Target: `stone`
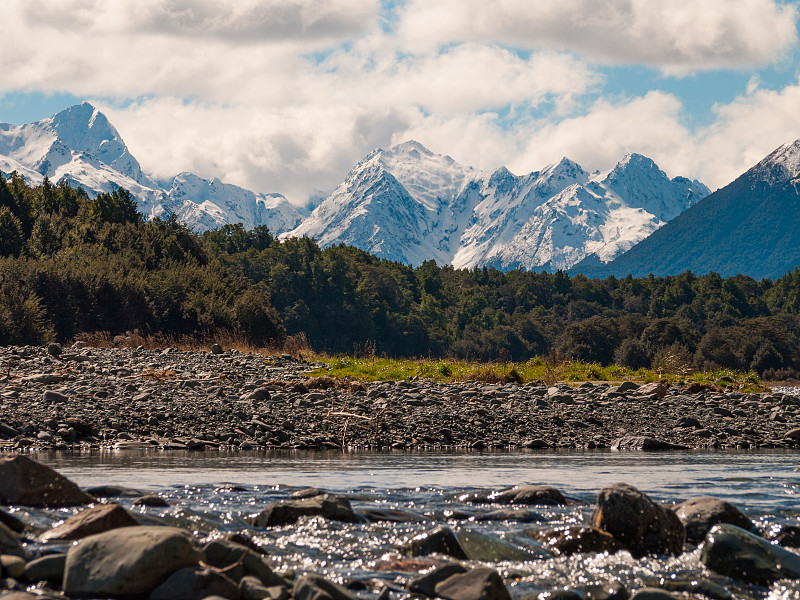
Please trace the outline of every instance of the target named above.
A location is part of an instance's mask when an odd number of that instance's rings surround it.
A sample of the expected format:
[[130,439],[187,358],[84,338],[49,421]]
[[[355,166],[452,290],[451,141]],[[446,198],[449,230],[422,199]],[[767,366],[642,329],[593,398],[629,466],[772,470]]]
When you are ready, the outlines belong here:
[[139,526],[122,528],[90,536],[79,541],[68,550],[63,583],[64,593],[70,597],[122,597],[147,596],[177,570],[185,567],[196,566],[203,555],[196,547],[193,536],[187,531],[172,527],[150,526]]
[[706,567],[715,572],[743,582],[760,585],[766,585],[783,578],[800,578],[800,556],[789,551],[741,528],[728,524],[717,524],[709,531],[702,546],[701,561]]
[[52,390],[45,390],[42,395],[42,400],[46,403],[64,403],[70,400],[68,396],[59,392]]
[[795,428],[790,430],[786,433],[784,437],[787,439],[794,440],[800,440],[800,428]]
[[564,505],[568,503],[566,499],[558,489],[548,486],[520,485],[490,495],[488,500],[500,503],[523,505]]
[[467,568],[457,563],[449,563],[436,568],[421,576],[409,580],[406,586],[409,592],[435,598],[436,593],[435,586],[453,575],[467,572]]
[[685,536],[684,526],[674,512],[658,505],[645,494],[634,487],[623,483],[618,483],[600,490],[591,520],[592,525],[610,534],[628,550],[635,559],[650,554],[667,554],[678,555],[682,553]]
[[13,555],[3,554],[0,557],[0,566],[2,566],[2,571],[4,575],[16,579],[20,579],[24,574],[26,562],[22,557]]
[[534,522],[545,522],[547,519],[535,512],[523,509],[497,509],[499,510],[476,514],[469,519],[476,522],[495,521],[513,521],[525,523]]
[[711,527],[719,523],[729,523],[748,530],[752,529],[753,522],[731,503],[711,497],[698,497],[689,499],[673,508],[676,514],[683,524],[686,531],[686,539],[689,543],[696,544],[702,542]]
[[237,582],[244,576],[254,576],[265,586],[288,586],[287,582],[281,577],[272,571],[269,565],[255,552],[246,547],[229,540],[213,540],[205,545],[203,549],[205,563],[214,568],[224,570],[227,576]]
[[593,553],[606,552],[612,555],[622,549],[622,545],[609,533],[595,527],[575,526],[566,526],[552,529],[528,532],[532,537],[562,555],[571,555],[577,553]]
[[800,526],[781,523],[771,523],[762,534],[765,539],[776,542],[782,546],[800,548]]
[[217,343],[214,343],[211,347],[211,353],[215,355],[219,355],[224,353],[224,351],[221,345]]
[[668,394],[668,390],[665,384],[661,382],[656,381],[640,386],[637,390],[639,394],[644,395],[650,395],[655,394],[659,398],[663,398]]
[[137,526],[138,522],[121,506],[115,503],[98,504],[67,519],[60,525],[45,532],[40,538],[41,543],[55,540],[75,540],[121,527]]
[[316,574],[308,574],[297,579],[293,588],[293,600],[356,600],[356,597],[343,587]]
[[57,357],[61,355],[63,350],[62,345],[58,343],[50,343],[47,347],[47,353],[52,356]]
[[458,541],[469,559],[474,561],[489,562],[516,561],[520,562],[539,559],[551,556],[551,552],[544,550],[537,550],[530,546],[523,548],[500,536],[471,529],[462,529],[456,535]]
[[0,458],[0,503],[7,505],[15,505],[37,507],[49,507],[53,508],[85,505],[94,502],[94,498],[84,492],[75,484],[52,469],[23,455],[16,455]]
[[639,590],[631,597],[631,600],[678,600],[677,597],[666,590],[659,588],[647,587]]
[[425,522],[432,520],[421,514],[410,511],[387,509],[368,508],[358,511],[358,514],[365,518],[369,523],[382,522],[407,523]]
[[28,581],[32,582],[45,581],[52,583],[56,583],[60,586],[64,576],[66,560],[67,554],[56,554],[46,555],[28,562],[25,566],[24,574],[24,578]]
[[13,515],[5,511],[0,510],[0,522],[16,533],[21,533],[25,531],[26,527],[25,523]]
[[614,391],[618,393],[625,393],[635,391],[642,391],[639,385],[631,381],[625,381],[618,385]]
[[229,600],[238,600],[240,594],[238,586],[225,575],[210,569],[191,566],[182,568],[176,571],[150,593],[149,600],[203,600],[209,596],[216,595]]
[[0,524],[0,554],[7,554],[26,557],[28,554],[21,544],[19,537],[10,529],[5,524]]
[[169,502],[160,496],[152,494],[146,494],[136,499],[132,504],[135,506],[162,507],[170,507]]
[[300,500],[294,500],[272,504],[268,506],[258,515],[252,519],[252,524],[257,527],[269,527],[293,524],[302,516],[322,516],[328,519],[352,523],[360,523],[364,520],[355,513],[346,498],[329,494],[323,494]]
[[511,600],[511,597],[500,575],[493,569],[486,567],[478,567],[461,574],[456,574],[435,585],[436,596],[448,600]]
[[455,534],[449,527],[441,527],[432,531],[422,533],[412,538],[403,548],[408,555],[413,556],[424,556],[437,553],[447,555],[459,559],[467,559],[469,558]]
[[688,447],[645,436],[624,436],[615,440],[611,446],[611,450],[637,450],[650,451],[673,450],[682,450],[689,449]]
[[122,486],[112,485],[104,485],[87,489],[87,492],[96,498],[137,497],[144,495],[144,493],[140,491]]
[[289,595],[287,586],[265,586],[257,578],[249,576],[243,576],[239,583],[239,592],[242,600],[288,600]]

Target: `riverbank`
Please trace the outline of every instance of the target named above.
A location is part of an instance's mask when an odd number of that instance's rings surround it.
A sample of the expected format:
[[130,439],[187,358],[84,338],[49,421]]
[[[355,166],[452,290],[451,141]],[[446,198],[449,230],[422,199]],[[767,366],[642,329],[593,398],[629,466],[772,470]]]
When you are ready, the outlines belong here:
[[795,448],[800,442],[800,398],[780,392],[752,393],[714,389],[696,383],[688,386],[625,382],[619,385],[584,382],[581,386],[474,382],[436,383],[428,380],[371,382],[345,381],[324,376],[308,377],[313,370],[320,374],[326,365],[301,361],[287,355],[277,357],[228,351],[209,352],[141,349],[8,347],[0,349],[0,399],[3,409],[0,425],[0,446],[3,450],[159,447],[177,449],[236,449],[247,452],[260,449],[427,448],[588,448],[636,449],[761,448]]

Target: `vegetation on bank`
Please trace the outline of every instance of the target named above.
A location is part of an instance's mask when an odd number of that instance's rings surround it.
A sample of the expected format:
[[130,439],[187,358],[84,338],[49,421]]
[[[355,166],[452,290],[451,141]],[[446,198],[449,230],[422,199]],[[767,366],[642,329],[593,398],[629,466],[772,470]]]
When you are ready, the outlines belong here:
[[406,362],[424,370],[450,369],[457,374],[477,363],[514,364],[518,375],[536,380],[536,356],[558,357],[551,364],[584,366],[602,372],[600,377],[565,374],[564,379],[624,379],[608,376],[617,364],[631,373],[677,373],[709,372],[721,368],[773,378],[797,377],[800,367],[800,270],[773,281],[740,276],[724,279],[715,274],[593,280],[581,276],[488,269],[458,270],[429,261],[416,268],[384,260],[343,244],[323,250],[311,239],[294,239],[279,243],[264,226],[248,232],[236,224],[198,235],[173,218],[144,221],[129,193],[122,189],[92,198],[66,184],[29,186],[14,174],[0,180],[0,344],[33,344],[91,336],[173,340],[239,340],[250,347],[310,349],[321,354],[362,356],[376,364],[381,357],[426,359]]

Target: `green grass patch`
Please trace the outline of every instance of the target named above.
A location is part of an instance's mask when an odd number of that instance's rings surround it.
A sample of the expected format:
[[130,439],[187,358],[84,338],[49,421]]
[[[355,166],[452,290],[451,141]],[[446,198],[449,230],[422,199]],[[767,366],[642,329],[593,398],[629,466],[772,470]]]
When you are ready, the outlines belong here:
[[523,363],[481,363],[450,359],[444,360],[422,359],[394,359],[373,357],[359,358],[344,356],[321,360],[329,366],[312,371],[312,376],[327,375],[339,378],[351,378],[363,381],[410,380],[416,378],[423,378],[438,382],[475,381],[490,383],[514,382],[519,383],[537,382],[549,385],[558,382],[576,383],[587,381],[605,381],[612,382],[633,381],[639,383],[647,383],[660,380],[669,383],[697,383],[750,392],[767,391],[756,374],[749,372],[740,372],[728,369],[721,369],[709,372],[679,373],[658,372],[650,369],[633,370],[626,367],[616,365],[604,366],[597,363],[584,363],[577,361],[552,362],[540,357],[535,358]]

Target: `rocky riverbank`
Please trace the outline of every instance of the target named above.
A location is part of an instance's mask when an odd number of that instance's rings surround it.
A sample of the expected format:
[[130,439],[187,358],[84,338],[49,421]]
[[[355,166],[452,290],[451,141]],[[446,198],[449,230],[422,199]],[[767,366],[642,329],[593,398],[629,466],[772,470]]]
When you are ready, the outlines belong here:
[[800,398],[782,393],[747,394],[734,391],[626,382],[621,385],[586,383],[576,387],[532,383],[492,385],[475,382],[435,383],[428,381],[344,382],[326,377],[308,378],[308,372],[325,365],[304,363],[289,356],[276,357],[230,351],[190,352],[172,350],[110,349],[53,346],[47,347],[8,347],[0,349],[0,448],[7,450],[31,448],[72,449],[151,447],[196,450],[320,449],[365,448],[397,449],[452,448],[576,448],[595,449],[794,448],[800,444]]
[[773,514],[750,517],[733,504],[710,496],[694,497],[674,505],[659,504],[637,488],[621,483],[602,488],[592,500],[568,497],[555,487],[523,484],[500,490],[474,489],[423,502],[405,500],[391,491],[336,494],[313,488],[273,490],[267,498],[262,491],[233,486],[216,490],[212,503],[202,505],[197,498],[183,500],[112,485],[82,489],[58,473],[22,454],[0,457],[0,593],[11,600],[42,598],[93,598],[169,600],[404,600],[431,598],[453,600],[640,600],[796,598],[800,592],[800,555],[790,549],[800,545],[800,529],[795,518]]

